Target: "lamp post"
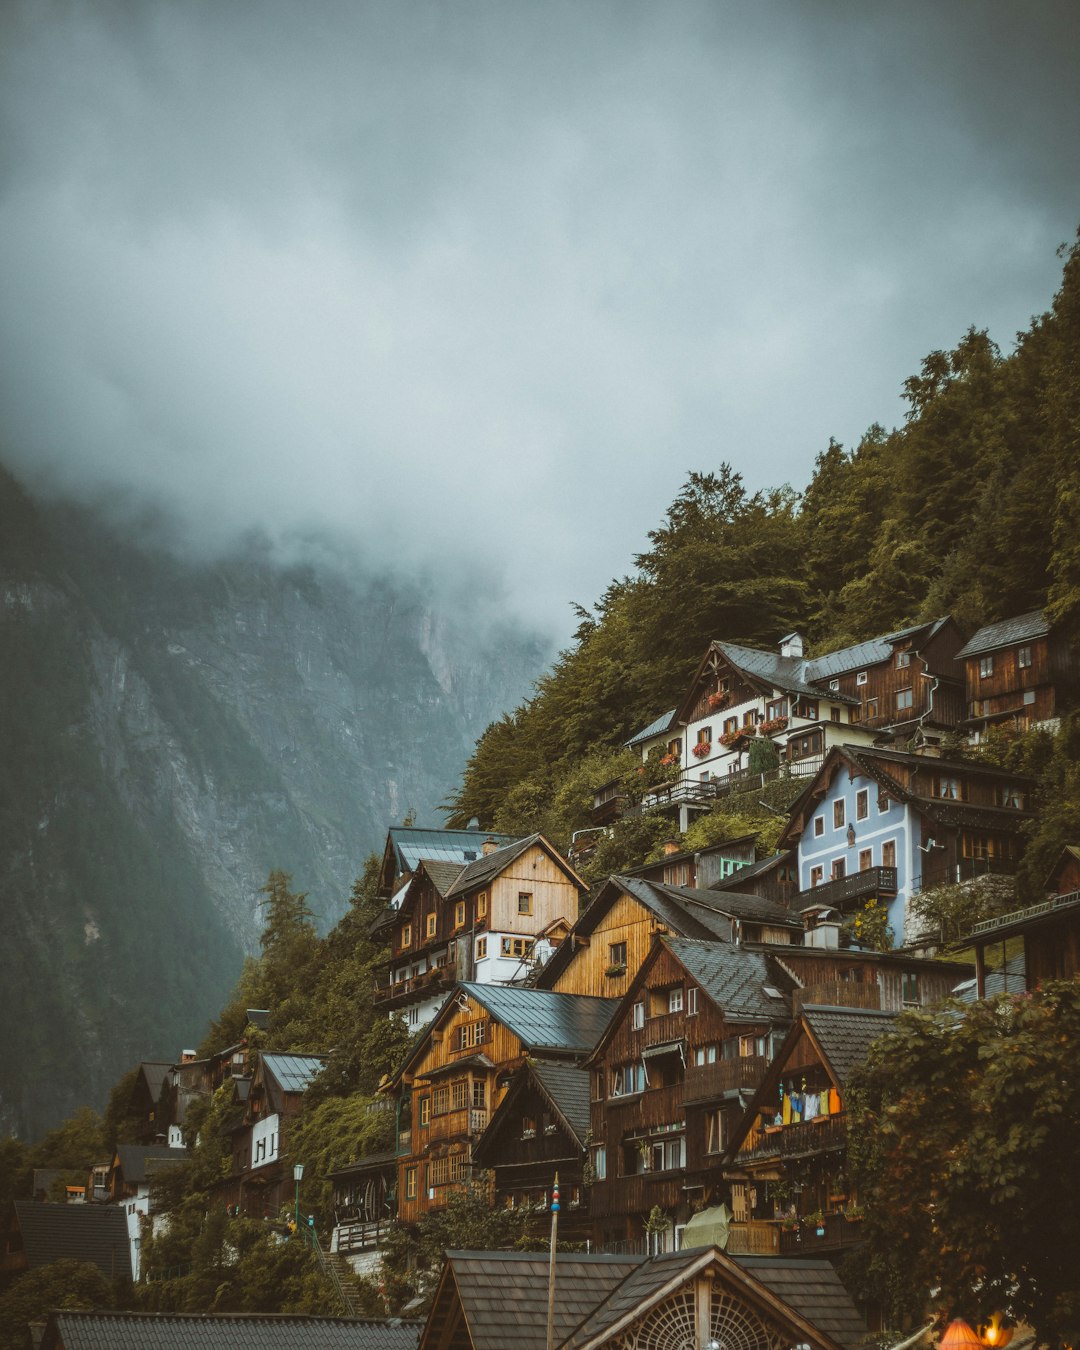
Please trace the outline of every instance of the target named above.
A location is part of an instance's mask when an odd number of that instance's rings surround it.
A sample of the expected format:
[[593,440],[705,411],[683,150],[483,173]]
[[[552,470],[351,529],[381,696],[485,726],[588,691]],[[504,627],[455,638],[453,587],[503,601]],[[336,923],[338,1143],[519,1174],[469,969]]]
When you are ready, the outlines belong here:
[[295,1228],[296,1232],[300,1232],[299,1217],[299,1189],[303,1176],[304,1168],[303,1164],[295,1164],[293,1168],[293,1175],[295,1186]]

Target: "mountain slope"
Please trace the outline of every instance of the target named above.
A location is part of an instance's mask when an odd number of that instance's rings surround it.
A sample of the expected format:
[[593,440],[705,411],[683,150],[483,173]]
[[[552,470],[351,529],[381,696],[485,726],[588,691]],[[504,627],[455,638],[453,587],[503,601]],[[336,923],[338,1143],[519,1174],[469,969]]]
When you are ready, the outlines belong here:
[[182,1044],[197,1043],[259,935],[258,889],[273,866],[291,871],[325,928],[343,912],[352,882],[389,823],[409,810],[432,823],[484,725],[523,694],[548,654],[537,640],[512,628],[484,627],[478,614],[438,613],[416,586],[309,566],[280,569],[255,547],[228,563],[199,567],[124,541],[87,511],[38,506],[0,470],[0,887],[9,956],[0,990],[0,1020],[9,1031],[0,1065],[0,1129],[35,1135],[77,1104],[100,1101],[103,1089],[137,1058],[176,1055]]

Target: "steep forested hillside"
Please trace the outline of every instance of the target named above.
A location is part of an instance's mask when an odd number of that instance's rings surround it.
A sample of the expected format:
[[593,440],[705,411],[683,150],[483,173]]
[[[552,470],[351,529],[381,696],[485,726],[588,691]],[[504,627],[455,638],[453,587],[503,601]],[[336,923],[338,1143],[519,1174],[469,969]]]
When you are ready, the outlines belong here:
[[592,612],[582,610],[574,642],[539,683],[534,697],[484,732],[453,804],[452,824],[474,816],[503,830],[545,828],[565,848],[569,830],[587,823],[588,786],[628,766],[613,753],[626,738],[672,705],[708,641],[714,637],[767,647],[792,628],[804,633],[818,652],[949,611],[968,632],[988,621],[1047,604],[1060,621],[1080,617],[1080,252],[1079,244],[1066,254],[1062,285],[1049,312],[1035,319],[1007,355],[974,328],[952,350],[932,352],[904,386],[909,408],[906,424],[890,432],[874,425],[853,450],[833,443],[818,455],[811,480],[801,495],[788,487],[750,493],[730,466],[691,475],[629,576],[613,582]]
[[0,1065],[0,1128],[35,1135],[80,1103],[100,1105],[110,1083],[137,1058],[175,1056],[183,1045],[198,1042],[263,928],[257,889],[278,864],[295,873],[324,929],[341,914],[364,857],[381,843],[387,824],[411,810],[433,823],[478,734],[490,718],[519,699],[547,655],[540,643],[510,626],[480,628],[477,614],[448,613],[406,580],[362,576],[315,566],[278,567],[255,545],[227,563],[199,566],[121,537],[89,511],[36,505],[0,468],[0,900],[5,926],[0,1021],[9,1031]]

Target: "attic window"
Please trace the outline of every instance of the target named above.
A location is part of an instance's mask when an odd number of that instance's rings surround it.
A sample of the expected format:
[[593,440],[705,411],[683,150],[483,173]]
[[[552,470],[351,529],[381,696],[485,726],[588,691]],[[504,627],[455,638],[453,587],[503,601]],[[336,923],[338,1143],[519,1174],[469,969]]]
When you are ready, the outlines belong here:
[[839,691],[840,683],[839,679],[830,679],[829,684],[829,690],[833,692]]
[[866,671],[859,671],[856,676],[856,685],[861,686],[867,684],[868,679],[868,675]]
[[780,990],[776,987],[772,985],[764,985],[763,988],[764,993],[771,999],[782,1000],[783,996]]

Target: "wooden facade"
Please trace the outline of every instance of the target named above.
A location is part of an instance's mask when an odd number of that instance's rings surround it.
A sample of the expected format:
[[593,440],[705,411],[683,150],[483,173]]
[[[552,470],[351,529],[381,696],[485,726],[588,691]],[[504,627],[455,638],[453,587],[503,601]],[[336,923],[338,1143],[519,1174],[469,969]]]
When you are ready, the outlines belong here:
[[954,728],[963,714],[963,695],[960,666],[956,659],[963,642],[953,621],[938,621],[882,640],[880,646],[887,649],[876,660],[869,654],[863,665],[813,679],[814,686],[858,700],[850,718],[854,725],[877,731],[887,728],[908,728],[913,722],[940,730]]
[[563,967],[550,987],[561,993],[593,994],[622,998],[648,954],[655,936],[669,931],[668,926],[637,898],[610,881],[605,889],[611,888],[607,895],[602,893],[593,903],[603,907],[602,918],[589,924],[587,933],[572,932],[567,940],[567,951],[560,954],[560,963]]
[[[657,939],[610,1027],[586,1066],[592,1074],[590,1215],[596,1240],[609,1248],[643,1239],[650,1214],[657,1205],[669,1221],[668,1229],[652,1238],[659,1247],[670,1246],[694,1210],[715,1197],[723,1144],[741,1110],[741,1095],[753,1091],[764,1072],[777,1026],[787,1025],[787,1003],[778,998],[772,1020],[765,1011],[754,1021],[740,1011],[733,1020],[678,958],[668,942]],[[765,958],[735,951],[733,956],[765,977]]]
[[981,628],[960,653],[964,672],[965,706],[964,724],[979,739],[992,727],[1002,725],[1021,731],[1054,718],[1075,699],[1080,676],[1074,648],[1061,631],[1055,631],[1042,613],[1038,611]]

